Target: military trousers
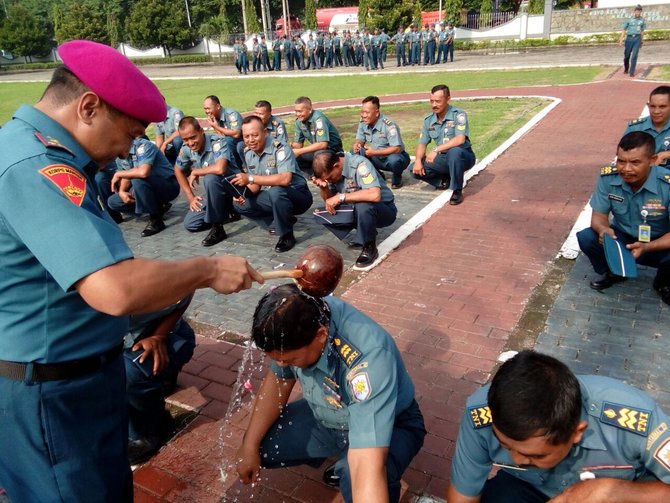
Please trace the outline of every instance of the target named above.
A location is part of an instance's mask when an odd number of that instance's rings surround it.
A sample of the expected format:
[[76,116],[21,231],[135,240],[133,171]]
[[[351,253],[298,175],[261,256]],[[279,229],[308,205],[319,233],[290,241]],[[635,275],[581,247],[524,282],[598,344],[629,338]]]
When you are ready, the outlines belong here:
[[[476,160],[474,152],[469,148],[459,146],[451,148],[443,153],[438,153],[433,162],[428,162],[424,160],[423,164],[425,175],[422,176],[412,173],[415,178],[425,181],[436,187],[440,185],[443,179],[448,178],[450,181],[449,188],[453,190],[461,190],[463,187],[464,173],[473,167]],[[413,169],[414,163],[409,166],[409,170]]]

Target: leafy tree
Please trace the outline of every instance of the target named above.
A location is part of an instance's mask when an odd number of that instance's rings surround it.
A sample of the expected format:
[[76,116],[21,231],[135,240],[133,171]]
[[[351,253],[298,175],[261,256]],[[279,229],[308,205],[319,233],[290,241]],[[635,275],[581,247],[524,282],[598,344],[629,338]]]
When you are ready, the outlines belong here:
[[305,16],[304,29],[314,29],[317,27],[316,10],[316,5],[315,0],[305,0]]
[[51,51],[50,38],[50,31],[45,21],[34,14],[20,4],[15,4],[8,7],[7,16],[3,21],[0,27],[0,45],[4,49],[10,51],[13,55],[26,57],[27,61],[31,62],[33,56],[40,57],[46,56]]
[[368,28],[383,28],[387,30],[387,33],[394,33],[401,25],[405,27],[410,25],[414,16],[415,5],[413,1],[409,0],[403,0],[399,3],[395,0],[368,0],[368,20],[367,24]]
[[107,21],[103,6],[100,2],[85,2],[81,0],[68,0],[61,9],[57,4],[55,12],[58,18],[54,20],[55,32],[56,40],[60,43],[75,39],[83,39],[92,40],[106,44],[110,44],[110,38],[107,29]]
[[544,0],[529,0],[528,9],[528,13],[531,14],[542,14],[544,11]]
[[136,47],[145,49],[153,47],[160,46],[171,56],[171,50],[175,48],[185,48],[193,45],[195,38],[194,30],[189,27],[184,5],[170,0],[137,0],[132,8],[131,12],[126,21],[126,32],[129,42]]
[[358,23],[361,28],[366,27],[369,21],[368,14],[369,16],[369,0],[360,0],[358,8]]
[[454,26],[457,26],[461,24],[461,12],[463,8],[463,0],[446,0],[445,7],[445,22],[450,23]]
[[259,19],[257,11],[253,0],[243,0],[245,3],[247,26],[248,32],[257,34],[262,32],[262,29],[259,23]]
[[492,0],[482,0],[480,8],[480,18],[479,25],[481,29],[481,27],[490,26],[492,15],[493,7]]

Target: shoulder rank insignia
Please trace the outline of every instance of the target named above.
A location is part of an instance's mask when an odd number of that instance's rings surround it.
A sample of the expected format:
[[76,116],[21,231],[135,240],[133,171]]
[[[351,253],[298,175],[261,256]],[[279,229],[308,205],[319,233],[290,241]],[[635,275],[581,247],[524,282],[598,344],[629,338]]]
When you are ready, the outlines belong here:
[[362,356],[361,352],[352,344],[348,341],[340,337],[334,337],[333,340],[333,344],[338,354],[347,366],[350,367],[358,362],[358,361]]
[[86,194],[86,179],[80,172],[69,166],[58,164],[54,164],[41,169],[39,172],[57,186],[70,201],[80,207]]
[[484,404],[478,406],[469,408],[469,414],[474,428],[478,429],[490,426],[492,425],[492,418],[489,406]]
[[608,402],[603,402],[600,418],[600,422],[628,431],[632,432],[645,437],[648,435],[648,422],[651,411],[642,409],[638,409]]
[[70,149],[65,146],[58,140],[54,138],[49,136],[45,137],[41,135],[42,134],[35,130],[34,134],[37,139],[47,148],[55,148],[66,152],[75,158],[75,155]]
[[393,125],[393,123],[390,119],[385,117],[383,120],[383,121],[386,125],[391,126]]
[[274,140],[273,142],[273,146],[275,147],[279,147],[281,144],[282,143],[278,140]]
[[670,184],[670,175],[664,175],[662,178],[666,183]]
[[628,125],[631,126],[636,125],[641,123],[646,119],[644,118],[639,118],[629,121]]
[[615,174],[619,173],[618,172],[618,170],[616,166],[612,166],[608,165],[601,168],[600,175],[603,176]]
[[279,125],[279,123],[276,119],[272,119],[271,123],[273,123],[271,124],[275,126],[275,127]]

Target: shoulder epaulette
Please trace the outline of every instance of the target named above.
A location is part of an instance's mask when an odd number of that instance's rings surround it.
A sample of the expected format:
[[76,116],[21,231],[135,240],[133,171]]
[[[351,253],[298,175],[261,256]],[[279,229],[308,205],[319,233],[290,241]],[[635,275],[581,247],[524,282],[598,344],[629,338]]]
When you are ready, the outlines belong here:
[[277,140],[274,140],[273,143],[274,146],[277,147],[281,146],[281,142]]
[[272,119],[271,123],[275,126],[278,126],[279,124],[279,123],[276,119]]
[[628,125],[631,126],[639,124],[645,121],[647,119],[645,118],[639,118],[629,121]]
[[666,183],[670,184],[670,175],[665,174],[662,178]]
[[45,137],[41,135],[38,131],[35,131],[34,135],[45,147],[54,149],[58,149],[68,153],[74,157],[76,155],[72,151],[61,143],[56,139],[49,136]]
[[618,168],[615,166],[608,165],[603,167],[602,166],[600,173],[601,176],[605,176],[614,174],[618,174]]
[[383,120],[384,123],[389,126],[393,126],[395,124],[391,120],[385,117]]
[[468,409],[469,414],[472,424],[475,429],[478,429],[491,426],[492,424],[492,418],[489,406],[484,404],[478,406],[472,407]]
[[428,114],[424,117],[424,121],[425,120],[429,118],[433,115],[433,112],[432,112]]
[[362,356],[362,353],[352,344],[347,340],[340,336],[336,336],[338,337],[334,337],[332,342],[337,352],[340,357],[348,367],[355,365]]
[[603,402],[600,417],[600,422],[646,437],[648,434],[649,422],[651,411],[643,409],[631,407],[610,402]]

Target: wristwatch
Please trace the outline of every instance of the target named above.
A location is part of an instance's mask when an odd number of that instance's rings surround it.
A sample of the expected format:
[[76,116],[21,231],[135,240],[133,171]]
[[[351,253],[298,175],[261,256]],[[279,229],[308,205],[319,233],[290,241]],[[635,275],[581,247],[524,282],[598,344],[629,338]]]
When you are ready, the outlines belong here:
[[339,199],[340,203],[345,203],[346,193],[340,193],[339,195]]
[[249,184],[253,184],[254,182],[254,177],[253,175],[249,175],[248,178],[248,182]]

